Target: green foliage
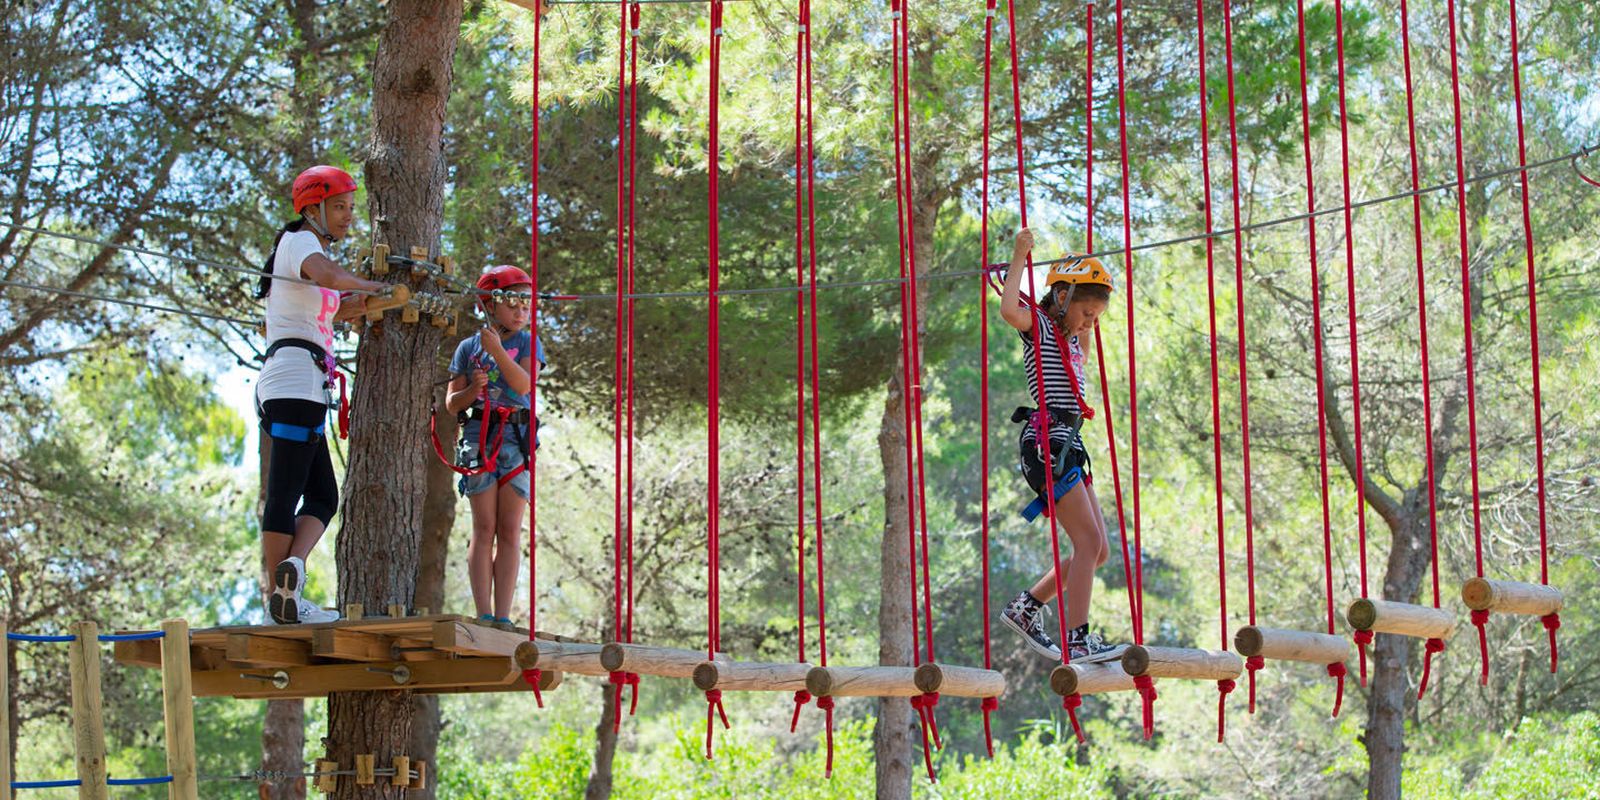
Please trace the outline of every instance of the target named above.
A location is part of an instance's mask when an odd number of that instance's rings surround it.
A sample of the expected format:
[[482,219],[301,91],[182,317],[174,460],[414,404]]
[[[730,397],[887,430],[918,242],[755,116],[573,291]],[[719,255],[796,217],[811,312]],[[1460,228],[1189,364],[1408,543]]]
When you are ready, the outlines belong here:
[[1600,716],[1591,711],[1565,717],[1525,719],[1503,736],[1492,732],[1479,733],[1442,752],[1422,755],[1407,773],[1404,786],[1407,795],[1424,798],[1504,798],[1517,800],[1539,798],[1600,798],[1594,779],[1600,772]]

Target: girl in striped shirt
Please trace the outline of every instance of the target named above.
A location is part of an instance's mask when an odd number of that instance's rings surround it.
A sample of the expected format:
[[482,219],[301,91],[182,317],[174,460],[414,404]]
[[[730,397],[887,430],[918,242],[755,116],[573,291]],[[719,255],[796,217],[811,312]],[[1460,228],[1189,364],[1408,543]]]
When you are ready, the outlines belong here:
[[[1089,459],[1080,434],[1087,405],[1082,401],[1084,356],[1078,338],[1092,331],[1099,316],[1108,308],[1112,286],[1110,275],[1096,258],[1071,256],[1052,266],[1045,280],[1045,295],[1037,304],[1021,297],[1021,283],[1035,239],[1030,229],[1019,231],[1002,292],[1001,312],[1004,320],[1018,331],[1023,344],[1026,379],[1035,407],[1017,409],[1012,421],[1024,423],[1019,438],[1022,470],[1032,490],[1042,498],[1052,485],[1061,493],[1054,503],[1057,520],[1066,531],[1072,545],[1064,576],[1068,655],[1071,661],[1088,663],[1115,660],[1127,648],[1106,644],[1098,634],[1089,633],[1088,620],[1097,567],[1107,562],[1110,550],[1105,526],[1092,485]],[[1033,650],[1047,657],[1059,660],[1062,651],[1044,629],[1043,618],[1047,602],[1055,595],[1056,576],[1054,568],[1009,603],[1001,614],[1001,621],[1019,633]],[[1047,480],[1043,444],[1049,442],[1051,477]]]

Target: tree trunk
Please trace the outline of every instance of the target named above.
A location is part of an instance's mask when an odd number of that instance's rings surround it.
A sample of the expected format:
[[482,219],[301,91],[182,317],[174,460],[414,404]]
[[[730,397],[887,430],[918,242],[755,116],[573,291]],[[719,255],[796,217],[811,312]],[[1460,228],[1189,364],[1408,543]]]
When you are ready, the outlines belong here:
[[[1415,643],[1410,637],[1379,633],[1374,641],[1367,725],[1364,741],[1369,757],[1368,797],[1372,800],[1396,800],[1400,797],[1404,742],[1404,725],[1409,705],[1414,696],[1409,676],[1409,665]],[[1392,530],[1392,543],[1386,567],[1382,595],[1384,599],[1416,603],[1421,582],[1428,569],[1429,558],[1426,492],[1424,488],[1410,493],[1402,519],[1404,524]]]
[[[913,600],[907,576],[910,555],[908,538],[910,529],[904,419],[905,397],[903,372],[898,366],[889,384],[878,441],[884,473],[885,524],[882,536],[880,563],[879,663],[885,665],[911,665],[913,660],[911,608]],[[908,699],[902,698],[879,698],[873,744],[876,764],[876,795],[879,800],[909,800],[911,793],[912,741],[916,734]]]
[[[426,440],[440,330],[426,324],[402,324],[392,311],[383,322],[368,327],[358,349],[349,463],[344,488],[344,524],[336,543],[340,605],[359,603],[378,610],[392,603],[414,606],[428,477]],[[405,254],[415,244],[435,255],[442,223],[445,163],[441,136],[462,12],[461,0],[391,0],[375,61],[373,83],[373,131],[366,164],[367,187],[377,241]],[[410,752],[414,710],[409,692],[332,693],[329,698],[329,757],[343,766],[353,764],[356,754],[375,754],[380,764]],[[403,798],[407,790],[391,786],[357,787],[353,781],[340,781],[335,798]]]
[[[423,524],[414,607],[436,613],[443,613],[450,536],[454,525],[456,508],[456,474],[435,457],[428,460],[426,496],[423,505]],[[413,696],[413,726],[408,756],[436,766],[438,737],[443,725],[438,697],[434,695]],[[457,423],[453,415],[438,412],[437,429],[441,442],[452,443],[457,435]],[[433,782],[429,782],[423,790],[413,792],[409,800],[431,800],[436,796]],[[443,391],[442,387],[434,395],[434,409],[442,409]]]
[[615,687],[608,683],[600,683],[602,713],[595,729],[596,737],[595,756],[584,794],[585,800],[607,800],[613,791],[613,765],[618,737],[615,728],[616,714]]

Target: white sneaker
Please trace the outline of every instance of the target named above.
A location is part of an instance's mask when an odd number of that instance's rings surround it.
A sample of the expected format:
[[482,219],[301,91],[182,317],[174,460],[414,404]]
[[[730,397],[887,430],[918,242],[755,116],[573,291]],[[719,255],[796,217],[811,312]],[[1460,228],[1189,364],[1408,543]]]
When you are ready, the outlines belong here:
[[295,610],[299,623],[306,624],[314,624],[335,622],[341,619],[341,615],[336,611],[322,608],[307,600],[300,598],[295,602]]
[[305,582],[305,566],[303,560],[297,557],[290,557],[280,562],[274,570],[271,591],[268,598],[269,617],[275,622],[281,624],[297,624],[303,621],[299,617],[300,592]]

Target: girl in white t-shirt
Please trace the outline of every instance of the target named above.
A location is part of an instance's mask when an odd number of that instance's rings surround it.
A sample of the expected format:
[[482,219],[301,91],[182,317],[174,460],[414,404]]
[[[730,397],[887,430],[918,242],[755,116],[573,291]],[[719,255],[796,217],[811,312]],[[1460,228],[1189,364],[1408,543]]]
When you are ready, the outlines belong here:
[[316,166],[298,175],[293,185],[293,204],[299,217],[281,230],[264,267],[259,296],[266,299],[267,358],[257,383],[256,400],[262,431],[271,440],[264,508],[261,521],[263,572],[271,571],[267,602],[270,619],[281,624],[334,621],[339,615],[302,599],[306,559],[337,510],[338,494],[324,432],[334,371],[333,356],[333,323],[358,316],[366,310],[361,294],[342,304],[341,291],[390,292],[390,285],[357,277],[335,264],[326,248],[346,235],[354,216],[355,181],[347,172],[330,166]]

